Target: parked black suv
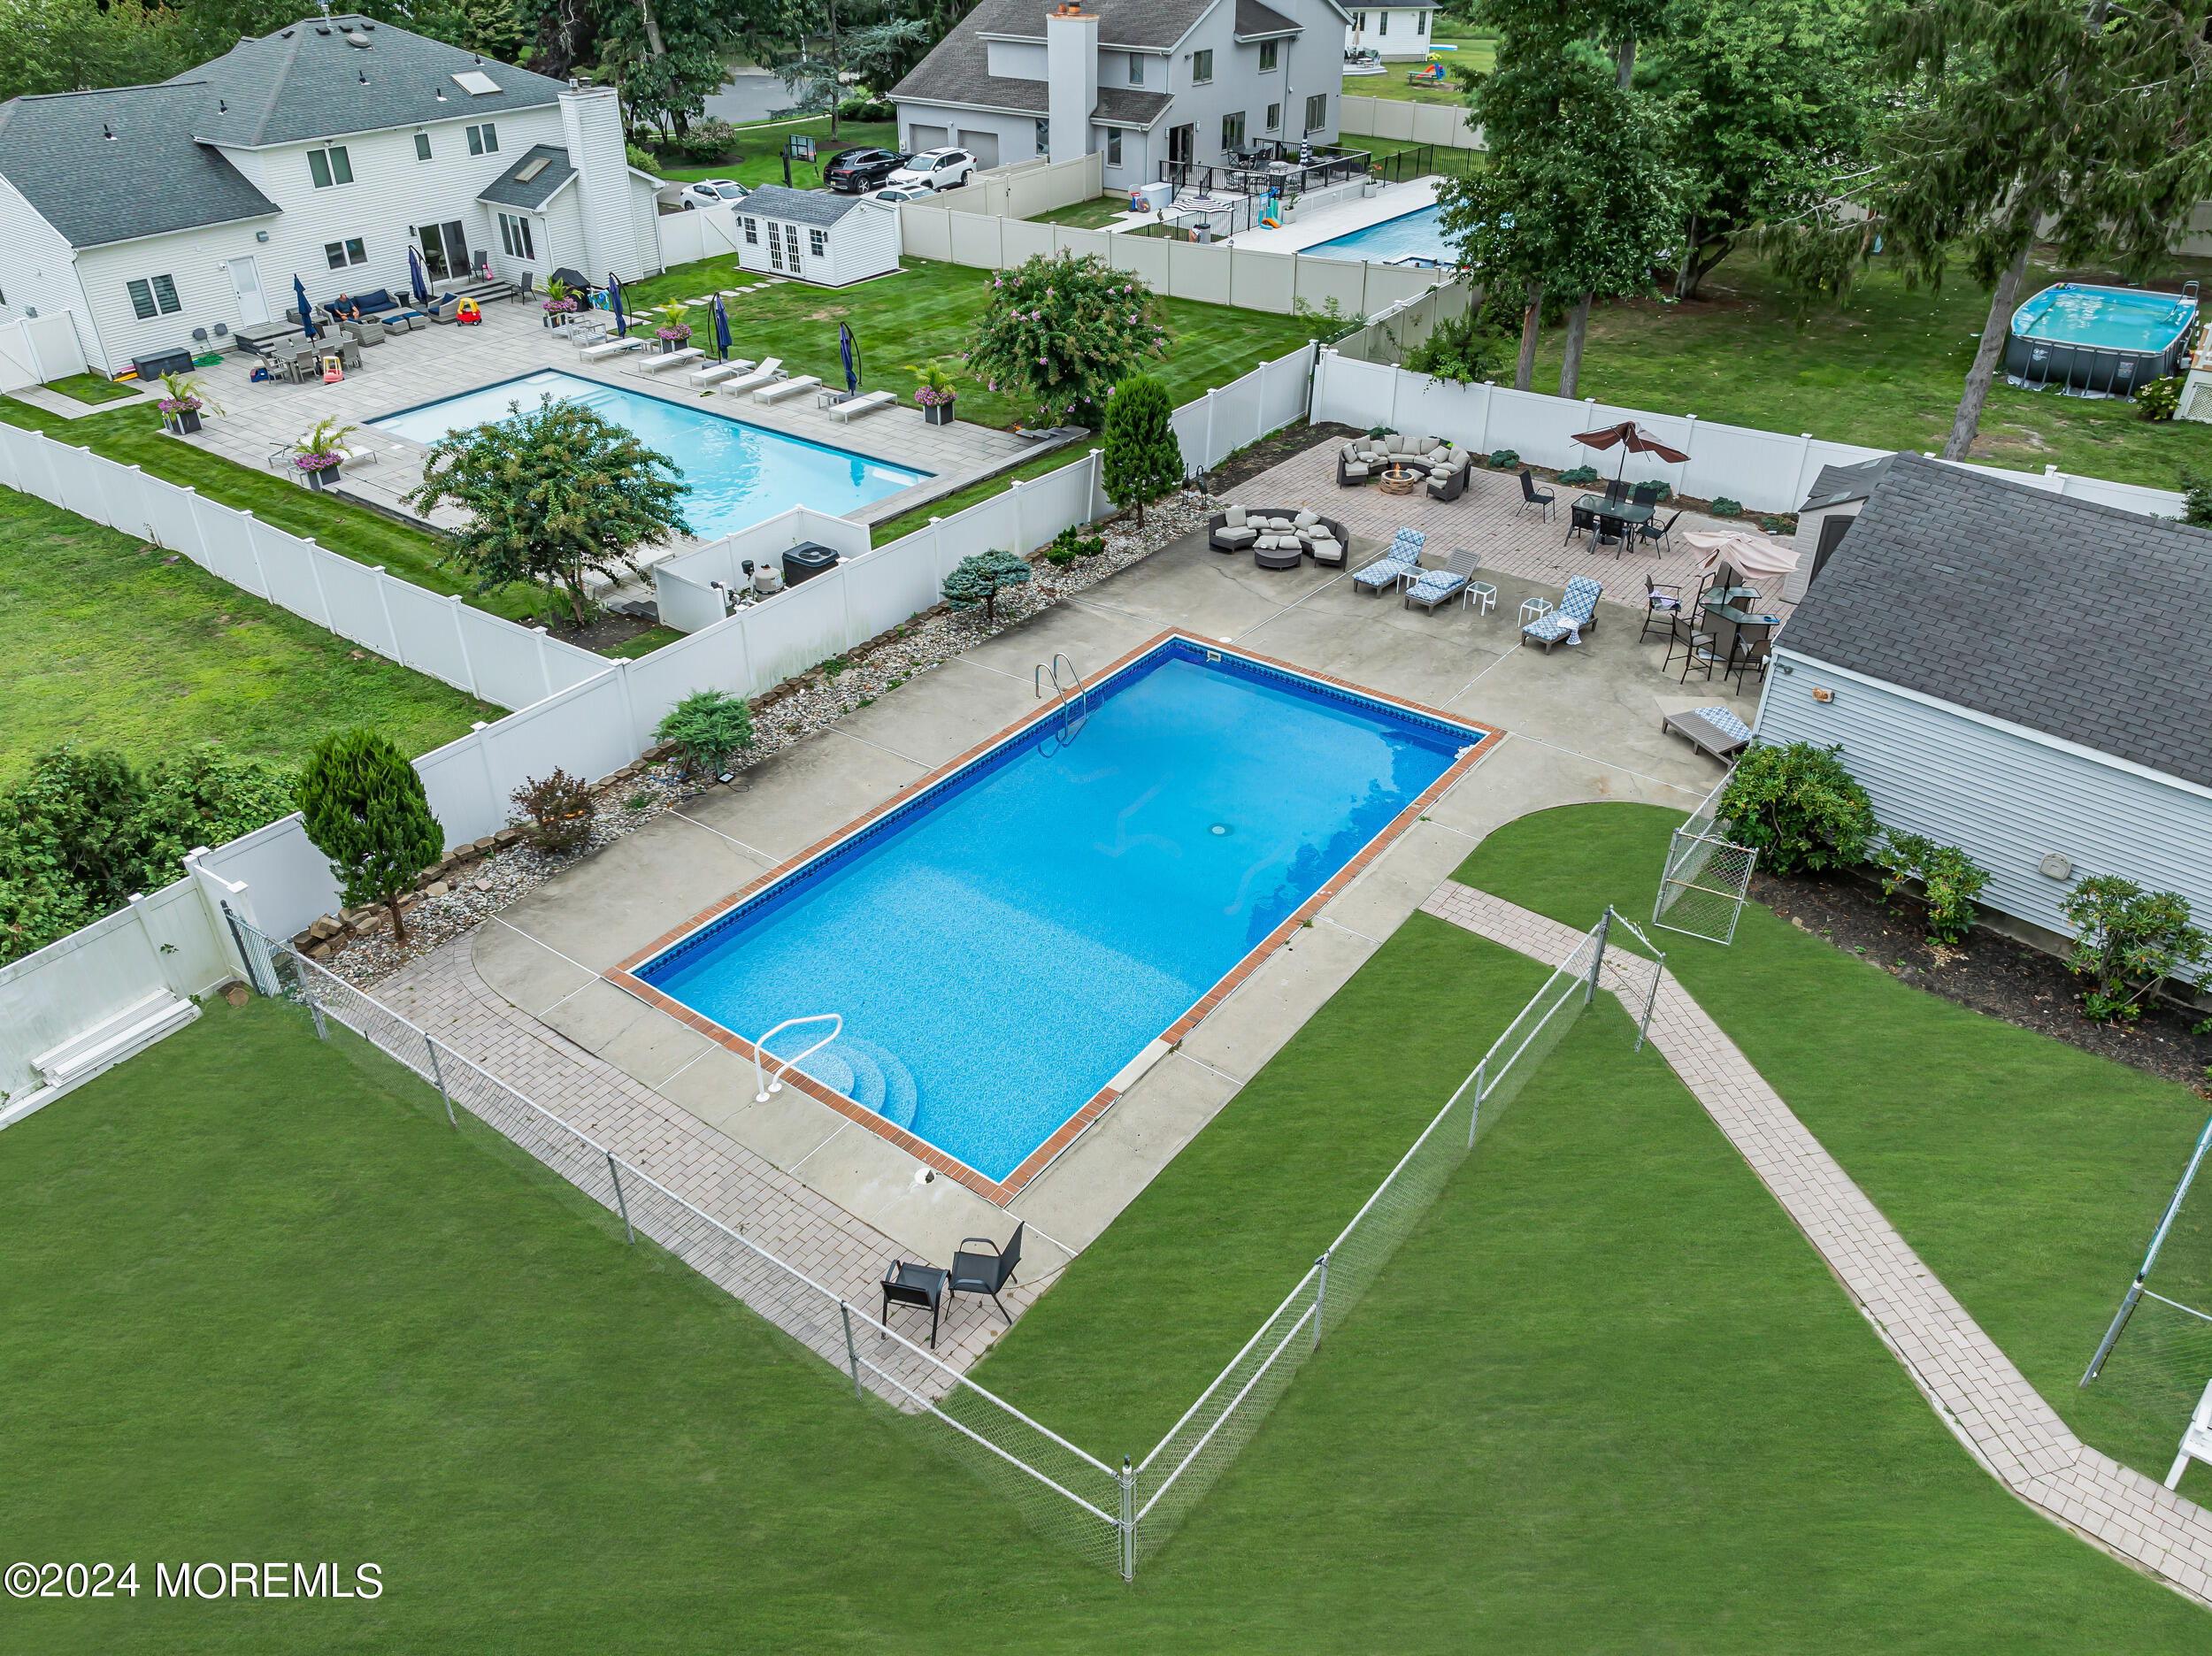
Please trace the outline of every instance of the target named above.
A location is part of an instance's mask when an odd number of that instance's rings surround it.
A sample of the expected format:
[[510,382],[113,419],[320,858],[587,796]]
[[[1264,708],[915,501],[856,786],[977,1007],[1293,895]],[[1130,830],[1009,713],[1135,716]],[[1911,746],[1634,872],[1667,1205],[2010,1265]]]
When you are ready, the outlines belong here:
[[900,153],[871,147],[848,150],[832,157],[825,165],[823,176],[830,188],[839,192],[856,194],[879,186],[906,158]]

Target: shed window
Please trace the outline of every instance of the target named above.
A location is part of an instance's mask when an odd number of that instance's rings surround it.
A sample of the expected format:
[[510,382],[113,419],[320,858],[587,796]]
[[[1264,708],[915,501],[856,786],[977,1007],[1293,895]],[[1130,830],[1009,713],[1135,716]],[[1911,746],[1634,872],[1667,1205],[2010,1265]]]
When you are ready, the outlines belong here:
[[826,257],[827,248],[827,232],[824,229],[817,227],[809,229],[810,250],[812,256],[818,258]]
[[140,319],[152,319],[158,314],[173,314],[181,310],[180,302],[172,277],[166,273],[150,278],[127,280],[127,287],[135,315]]
[[1425,35],[1426,32],[1425,23],[1426,19],[1426,12],[1416,12],[1416,30],[1417,35]]
[[741,222],[745,242],[749,245],[758,245],[757,220],[754,217],[748,216],[741,218]]
[[1383,10],[1378,12],[1378,24],[1376,32],[1379,36],[1386,36],[1390,14],[1389,11]]

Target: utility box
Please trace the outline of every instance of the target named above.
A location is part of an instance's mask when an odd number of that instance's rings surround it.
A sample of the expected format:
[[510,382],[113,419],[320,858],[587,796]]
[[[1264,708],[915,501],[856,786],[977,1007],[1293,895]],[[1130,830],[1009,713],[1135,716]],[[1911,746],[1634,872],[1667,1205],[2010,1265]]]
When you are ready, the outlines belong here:
[[784,552],[781,560],[786,587],[794,587],[834,567],[840,559],[836,551],[818,543],[804,543]]

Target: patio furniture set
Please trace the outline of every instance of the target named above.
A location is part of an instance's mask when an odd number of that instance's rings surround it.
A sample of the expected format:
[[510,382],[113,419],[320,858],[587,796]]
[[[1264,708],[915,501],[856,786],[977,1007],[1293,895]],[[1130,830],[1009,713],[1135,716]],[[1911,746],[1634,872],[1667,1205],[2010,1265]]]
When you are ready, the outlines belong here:
[[1324,518],[1309,508],[1233,506],[1209,518],[1209,546],[1217,552],[1233,553],[1251,548],[1257,568],[1274,570],[1295,569],[1310,556],[1317,565],[1340,568],[1346,560],[1349,537],[1342,523]]
[[1025,1220],[1017,1229],[1002,1250],[988,1238],[964,1238],[949,1270],[902,1260],[894,1261],[882,1279],[883,1307],[880,1320],[887,1338],[889,1313],[894,1305],[926,1308],[931,1312],[930,1346],[934,1349],[941,1316],[949,1313],[949,1296],[959,1292],[990,1297],[1010,1325],[1011,1318],[997,1295],[1011,1282],[1020,1258]]
[[[1607,484],[1604,494],[1585,494],[1578,495],[1570,507],[1571,521],[1565,541],[1570,541],[1578,534],[1589,534],[1593,549],[1600,546],[1613,546],[1617,560],[1631,542],[1647,542],[1658,548],[1663,555],[1671,548],[1670,535],[1684,512],[1677,510],[1662,523],[1655,517],[1666,490],[1663,484],[1648,483],[1630,486],[1617,479]],[[1548,505],[1556,498],[1548,491],[1535,491],[1529,473],[1523,472],[1525,506],[1538,499]]]
[[1763,597],[1757,588],[1744,584],[1731,565],[1718,564],[1694,597],[1686,602],[1680,587],[1646,577],[1646,618],[1639,640],[1648,637],[1655,622],[1663,622],[1667,649],[1662,671],[1670,671],[1676,649],[1683,652],[1684,665],[1678,682],[1686,682],[1689,672],[1701,667],[1708,681],[1717,666],[1724,678],[1747,678],[1755,670],[1763,682],[1770,662],[1774,633],[1782,623],[1780,617],[1755,609]]
[[1356,438],[1340,450],[1338,464],[1339,487],[1357,487],[1373,480],[1386,493],[1409,494],[1425,480],[1429,497],[1442,502],[1458,499],[1464,492],[1475,457],[1472,451],[1432,435],[1392,434]]

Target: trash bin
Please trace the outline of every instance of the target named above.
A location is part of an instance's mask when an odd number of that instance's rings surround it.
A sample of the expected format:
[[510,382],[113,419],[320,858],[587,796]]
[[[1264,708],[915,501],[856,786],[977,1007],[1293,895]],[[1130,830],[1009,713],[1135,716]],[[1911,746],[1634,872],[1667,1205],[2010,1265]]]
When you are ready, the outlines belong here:
[[818,543],[805,543],[791,548],[783,554],[781,559],[784,579],[787,587],[793,587],[833,567],[840,559],[833,550]]

